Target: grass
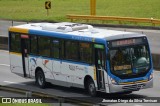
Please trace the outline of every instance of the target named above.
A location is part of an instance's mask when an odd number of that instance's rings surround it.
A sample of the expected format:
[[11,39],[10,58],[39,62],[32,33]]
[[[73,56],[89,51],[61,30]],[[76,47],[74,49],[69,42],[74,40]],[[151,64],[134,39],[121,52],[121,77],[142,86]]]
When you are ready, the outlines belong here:
[[[31,21],[36,20],[41,21],[45,20],[46,21],[69,21],[65,18],[66,14],[72,14],[89,15],[90,13],[90,0],[50,0],[52,3],[52,7],[49,11],[49,16],[47,16],[47,11],[44,6],[44,2],[48,0],[0,0],[0,19],[22,20],[27,21]],[[151,18],[160,19],[160,8],[159,3],[160,5],[160,0],[96,0],[97,4],[96,13],[97,15],[108,16],[113,16],[132,17],[147,18]]]

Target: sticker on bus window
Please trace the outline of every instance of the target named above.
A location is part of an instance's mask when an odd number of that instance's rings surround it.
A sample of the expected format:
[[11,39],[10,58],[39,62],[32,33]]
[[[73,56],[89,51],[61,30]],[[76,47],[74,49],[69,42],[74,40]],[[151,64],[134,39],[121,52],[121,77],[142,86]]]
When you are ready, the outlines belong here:
[[131,65],[124,65],[120,66],[114,66],[114,70],[122,70],[131,69]]

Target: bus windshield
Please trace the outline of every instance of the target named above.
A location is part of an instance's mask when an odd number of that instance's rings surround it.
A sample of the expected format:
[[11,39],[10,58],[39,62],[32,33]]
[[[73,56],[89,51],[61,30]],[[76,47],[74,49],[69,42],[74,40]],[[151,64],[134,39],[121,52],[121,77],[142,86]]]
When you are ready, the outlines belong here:
[[139,45],[137,46],[132,46],[116,48],[110,49],[109,54],[110,52],[110,59],[111,73],[123,79],[127,78],[131,78],[143,76],[149,71],[150,65],[150,57],[149,52],[148,45]]

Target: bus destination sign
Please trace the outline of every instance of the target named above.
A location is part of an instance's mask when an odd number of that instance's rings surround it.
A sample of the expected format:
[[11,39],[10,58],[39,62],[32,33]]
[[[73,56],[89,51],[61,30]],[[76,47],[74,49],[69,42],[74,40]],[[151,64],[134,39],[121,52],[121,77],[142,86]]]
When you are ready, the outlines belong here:
[[134,38],[132,39],[125,39],[121,40],[111,41],[109,44],[110,47],[114,47],[125,46],[138,44],[145,43],[145,38]]
[[126,45],[135,44],[135,39],[126,39],[128,40],[124,40],[116,41],[117,45],[117,46]]

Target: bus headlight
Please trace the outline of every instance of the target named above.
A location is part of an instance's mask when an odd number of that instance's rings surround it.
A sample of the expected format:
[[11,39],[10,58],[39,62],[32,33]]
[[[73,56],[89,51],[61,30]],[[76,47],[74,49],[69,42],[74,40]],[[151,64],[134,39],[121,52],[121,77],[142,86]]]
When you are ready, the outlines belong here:
[[113,79],[111,77],[111,83],[113,84],[117,84],[117,82]]
[[151,73],[148,80],[154,79],[153,78],[153,73]]

